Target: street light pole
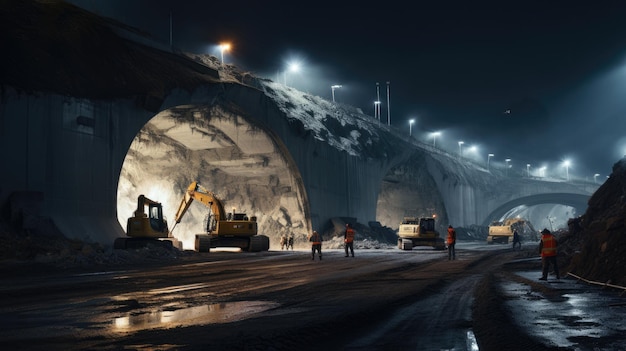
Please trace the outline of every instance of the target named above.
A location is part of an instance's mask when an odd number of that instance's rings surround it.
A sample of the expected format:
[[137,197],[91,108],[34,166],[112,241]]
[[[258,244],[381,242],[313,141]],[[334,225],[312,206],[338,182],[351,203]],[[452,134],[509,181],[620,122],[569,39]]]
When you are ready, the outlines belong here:
[[224,44],[220,44],[221,60],[222,66],[224,63],[224,51],[226,51],[230,50],[230,44],[228,43],[222,43]]
[[409,121],[410,131],[409,136],[412,136],[412,126],[415,121],[414,119],[410,119]]
[[388,127],[390,124],[390,87],[390,83],[391,82],[387,81],[387,111],[388,109],[387,117]]
[[530,179],[530,173],[529,168],[530,170],[530,164],[525,165],[527,166],[527,175]]
[[597,183],[597,177],[601,174],[596,174],[598,173],[594,174],[594,183]]
[[509,163],[511,160],[512,159],[509,158],[505,159],[506,165],[506,175],[508,176]]
[[564,165],[566,169],[566,180],[569,181],[569,170],[570,162],[569,160],[565,160],[564,163]]
[[440,132],[434,132],[432,133],[433,139],[433,147],[437,146],[436,145],[436,137],[440,135]]
[[462,156],[462,146],[464,143],[464,141],[460,141],[458,142],[459,150],[459,155]]
[[332,96],[332,101],[335,102],[335,92],[334,94],[335,89],[340,88],[343,86],[341,85],[333,85],[331,86]]
[[494,157],[494,154],[493,153],[489,153],[488,156],[487,164],[488,168],[489,171],[490,163],[490,158]]
[[380,123],[380,106],[381,102],[380,101],[376,101],[374,102],[375,108],[375,118],[377,118],[379,123]]
[[299,69],[299,64],[297,63],[290,63],[288,67],[284,72],[284,85],[287,86],[287,73],[288,71],[293,72],[297,72]]

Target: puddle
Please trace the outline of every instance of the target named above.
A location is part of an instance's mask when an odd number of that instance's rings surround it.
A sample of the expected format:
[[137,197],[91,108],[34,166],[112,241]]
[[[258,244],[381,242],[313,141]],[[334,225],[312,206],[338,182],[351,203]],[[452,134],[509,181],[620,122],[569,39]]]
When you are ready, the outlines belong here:
[[226,323],[243,320],[251,317],[258,313],[277,307],[278,303],[266,301],[239,301],[237,302],[231,302],[199,306],[169,311],[157,311],[138,314],[129,314],[123,317],[115,318],[112,323],[112,330],[118,332],[136,331],[146,329],[162,328],[166,329],[184,326],[222,323]]
[[[604,291],[579,284],[573,279],[560,279],[562,280],[549,282],[550,286],[561,293],[559,298],[548,298],[539,292],[532,290],[528,285],[514,282],[502,283],[501,288],[508,299],[507,304],[513,313],[513,317],[516,323],[526,327],[528,332],[549,345],[558,345],[564,347],[580,347],[590,343],[599,346],[597,350],[613,349],[616,345],[620,349],[626,345],[625,339],[615,336],[621,336],[626,330],[622,323],[623,309],[610,307],[610,303],[614,300],[619,300],[618,293],[612,294]],[[528,279],[537,280],[537,272],[518,272],[519,275]]]

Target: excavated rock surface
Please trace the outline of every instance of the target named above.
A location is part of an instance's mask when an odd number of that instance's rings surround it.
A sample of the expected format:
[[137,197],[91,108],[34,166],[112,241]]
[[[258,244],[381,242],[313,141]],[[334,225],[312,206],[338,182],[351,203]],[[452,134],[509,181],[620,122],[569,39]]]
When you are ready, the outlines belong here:
[[606,181],[592,196],[588,202],[589,206],[584,215],[570,220],[568,224],[569,232],[557,237],[561,243],[559,252],[566,259],[571,257],[568,268],[570,272],[584,278],[602,283],[608,283],[622,286],[626,286],[626,272],[624,268],[626,260],[626,158],[622,158],[613,167],[612,173]]

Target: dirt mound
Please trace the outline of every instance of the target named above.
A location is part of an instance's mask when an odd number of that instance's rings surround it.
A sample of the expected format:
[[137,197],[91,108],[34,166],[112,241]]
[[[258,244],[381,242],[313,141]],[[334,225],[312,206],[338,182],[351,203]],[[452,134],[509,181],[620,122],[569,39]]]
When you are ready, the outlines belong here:
[[593,195],[588,202],[589,206],[584,215],[569,221],[569,232],[558,237],[560,244],[560,251],[571,258],[568,269],[569,271],[586,279],[623,286],[626,286],[626,272],[624,268],[626,261],[626,157],[614,164],[612,173],[606,181]]

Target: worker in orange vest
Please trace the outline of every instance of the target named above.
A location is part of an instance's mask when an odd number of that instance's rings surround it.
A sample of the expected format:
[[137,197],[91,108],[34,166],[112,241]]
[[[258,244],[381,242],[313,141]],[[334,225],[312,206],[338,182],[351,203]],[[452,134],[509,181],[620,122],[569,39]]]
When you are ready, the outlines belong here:
[[538,280],[547,280],[549,266],[552,265],[554,269],[557,279],[560,279],[560,275],[557,262],[557,242],[555,237],[549,230],[544,228],[541,232],[542,236],[540,241],[539,248],[541,254],[542,262],[542,277]]
[[448,248],[449,260],[455,260],[455,250],[456,236],[456,232],[454,228],[450,225],[449,225],[448,229],[447,244]]
[[349,250],[353,258],[354,256],[353,242],[354,240],[355,232],[350,223],[346,223],[346,229],[344,233],[344,235],[345,257],[349,257]]
[[318,252],[319,260],[322,260],[322,254],[321,250],[322,242],[322,237],[317,231],[313,231],[312,235],[309,238],[309,240],[312,244],[312,260],[316,259],[315,258],[315,254],[316,250]]

